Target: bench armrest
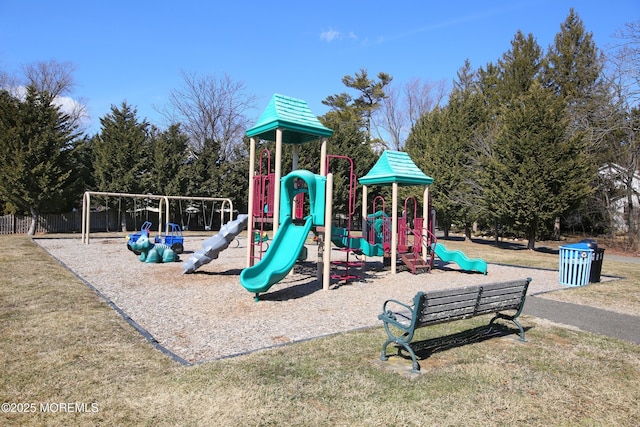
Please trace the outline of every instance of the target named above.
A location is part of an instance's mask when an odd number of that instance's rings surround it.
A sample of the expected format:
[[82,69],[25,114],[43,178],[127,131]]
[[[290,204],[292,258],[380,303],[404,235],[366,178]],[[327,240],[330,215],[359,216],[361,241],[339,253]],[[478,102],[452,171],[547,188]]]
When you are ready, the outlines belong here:
[[411,327],[413,318],[414,306],[406,304],[396,300],[391,299],[386,301],[383,305],[383,312],[377,317],[382,321],[393,325],[404,330],[409,330]]
[[393,305],[397,305],[401,307],[402,307],[403,310],[413,311],[413,306],[401,302],[393,299],[392,299],[385,301],[383,305],[383,313],[392,312],[397,312],[398,310],[396,309],[391,309],[387,307],[390,306],[392,307],[390,308],[394,308]]

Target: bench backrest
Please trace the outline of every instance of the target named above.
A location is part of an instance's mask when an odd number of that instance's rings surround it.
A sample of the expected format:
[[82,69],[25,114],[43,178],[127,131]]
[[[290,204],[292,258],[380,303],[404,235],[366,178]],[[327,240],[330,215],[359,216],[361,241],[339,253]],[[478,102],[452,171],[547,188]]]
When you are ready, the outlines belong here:
[[521,310],[531,278],[527,279],[450,289],[425,293],[421,292],[416,295],[414,302],[414,311],[418,316],[414,317],[417,328],[425,325],[439,323],[468,318],[484,314],[493,313],[505,310]]

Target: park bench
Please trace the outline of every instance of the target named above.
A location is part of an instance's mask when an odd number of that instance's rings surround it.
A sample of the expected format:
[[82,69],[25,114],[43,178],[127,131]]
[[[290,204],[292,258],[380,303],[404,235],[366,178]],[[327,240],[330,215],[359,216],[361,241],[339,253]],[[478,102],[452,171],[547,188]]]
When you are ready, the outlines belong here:
[[[394,343],[398,346],[398,353],[404,348],[410,353],[413,362],[412,371],[419,372],[420,367],[411,344],[416,329],[426,326],[460,320],[487,314],[495,314],[488,324],[491,328],[497,319],[503,319],[511,321],[520,329],[520,341],[525,341],[525,331],[517,319],[521,312],[525,302],[526,294],[531,278],[518,280],[428,292],[418,292],[413,299],[413,306],[394,300],[387,300],[383,305],[383,313],[377,317],[383,322],[388,338],[383,344],[380,359],[384,361],[388,360],[386,349],[389,344]],[[515,310],[514,314],[506,314],[502,312]]]

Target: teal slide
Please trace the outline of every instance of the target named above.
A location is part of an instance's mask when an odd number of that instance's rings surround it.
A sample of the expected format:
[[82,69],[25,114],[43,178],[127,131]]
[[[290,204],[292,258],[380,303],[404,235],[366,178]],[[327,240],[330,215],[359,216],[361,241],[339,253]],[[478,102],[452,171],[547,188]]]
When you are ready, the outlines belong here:
[[302,225],[293,224],[291,217],[286,217],[275,235],[273,240],[262,260],[253,266],[243,269],[240,275],[240,282],[248,291],[256,294],[256,301],[258,298],[258,294],[266,291],[273,285],[283,279],[287,275],[294,265],[303,247],[312,225],[312,217],[308,216]]
[[445,246],[440,243],[436,243],[434,249],[435,254],[444,262],[454,262],[459,265],[461,269],[468,271],[476,271],[487,275],[487,263],[485,260],[477,258],[473,259],[468,258],[464,253],[458,250],[452,251],[448,250]]
[[348,248],[355,252],[359,252],[367,256],[384,256],[383,244],[370,244],[365,238],[349,237],[347,228],[341,228],[333,227],[331,239],[332,243],[341,248]]

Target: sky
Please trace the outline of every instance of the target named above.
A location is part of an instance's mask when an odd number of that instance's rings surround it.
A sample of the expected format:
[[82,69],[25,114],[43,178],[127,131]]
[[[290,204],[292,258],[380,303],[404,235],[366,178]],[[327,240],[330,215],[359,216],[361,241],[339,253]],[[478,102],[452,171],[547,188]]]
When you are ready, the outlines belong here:
[[496,61],[508,50],[516,32],[531,33],[545,52],[573,7],[600,49],[605,51],[616,42],[614,34],[630,22],[640,20],[640,2],[636,0],[510,0],[406,1],[350,0],[299,1],[109,0],[0,0],[0,70],[18,74],[21,66],[40,61],[68,62],[74,65],[75,90],[71,96],[85,101],[90,117],[87,133],[100,132],[99,120],[124,101],[138,110],[138,117],[163,128],[167,125],[158,110],[167,106],[170,92],[185,87],[182,73],[229,78],[244,85],[246,93],[256,97],[256,108],[247,112],[251,122],[257,120],[274,93],[305,100],[314,114],[319,116],[328,112],[321,100],[347,90],[340,80],[365,68],[371,78],[384,71],[394,77],[393,85],[402,85],[417,77],[424,83],[445,80],[449,87],[467,58],[474,69]]

